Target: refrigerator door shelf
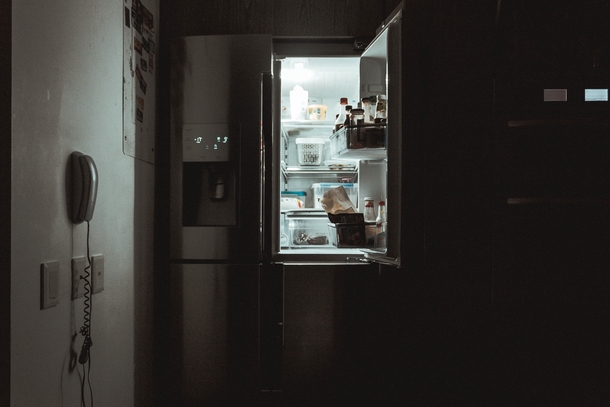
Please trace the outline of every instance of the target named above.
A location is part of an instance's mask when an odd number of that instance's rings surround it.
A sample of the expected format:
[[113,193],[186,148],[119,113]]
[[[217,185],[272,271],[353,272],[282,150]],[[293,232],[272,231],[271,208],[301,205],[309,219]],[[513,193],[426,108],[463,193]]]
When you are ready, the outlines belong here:
[[343,158],[378,160],[385,159],[387,156],[386,146],[387,134],[387,129],[385,124],[369,124],[343,127],[331,136],[330,141],[330,153],[332,159]]

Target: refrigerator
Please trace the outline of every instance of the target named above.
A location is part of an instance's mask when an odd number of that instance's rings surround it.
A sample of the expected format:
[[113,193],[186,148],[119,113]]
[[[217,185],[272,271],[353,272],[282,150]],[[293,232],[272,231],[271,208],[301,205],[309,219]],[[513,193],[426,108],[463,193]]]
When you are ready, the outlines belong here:
[[[173,397],[182,405],[248,405],[261,397],[293,404],[306,401],[311,389],[303,386],[323,370],[329,374],[334,362],[342,366],[342,376],[333,379],[325,394],[347,395],[352,384],[361,381],[361,389],[370,386],[374,370],[351,366],[354,354],[369,360],[374,357],[374,310],[380,264],[396,268],[413,266],[415,246],[404,247],[414,239],[419,218],[415,210],[418,158],[417,119],[404,124],[404,120],[417,115],[414,96],[404,93],[402,7],[398,7],[382,24],[369,45],[345,38],[290,39],[261,34],[181,37],[173,44],[171,82],[170,210],[171,316]],[[349,242],[351,222],[332,222],[319,202],[327,191],[342,186],[357,214],[364,210],[364,197],[387,202],[387,225],[369,224],[372,239]],[[376,123],[349,125],[356,138],[372,127],[376,144],[350,145],[347,126],[334,132],[336,109],[344,96],[355,106],[368,96],[387,98],[387,118]],[[306,139],[319,146],[315,165],[300,163],[298,139]],[[309,92],[301,108],[290,94],[303,90]],[[343,130],[345,139],[330,154],[331,145]],[[294,75],[296,69],[308,70],[315,80]],[[385,244],[377,244],[376,236],[383,231]],[[325,119],[316,108],[322,104],[326,109]],[[366,225],[359,221],[354,226],[361,233]],[[351,398],[363,395],[354,391]]]

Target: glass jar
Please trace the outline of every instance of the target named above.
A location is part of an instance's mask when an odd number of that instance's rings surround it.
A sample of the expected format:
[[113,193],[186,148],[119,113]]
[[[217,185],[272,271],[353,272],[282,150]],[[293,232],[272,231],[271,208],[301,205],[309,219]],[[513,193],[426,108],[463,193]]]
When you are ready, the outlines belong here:
[[365,197],[364,200],[364,218],[365,222],[375,222],[376,218],[375,213],[374,203],[374,199],[371,197]]
[[371,98],[366,97],[361,99],[362,108],[364,111],[364,122],[366,123],[370,123],[374,122],[374,114],[372,102]]

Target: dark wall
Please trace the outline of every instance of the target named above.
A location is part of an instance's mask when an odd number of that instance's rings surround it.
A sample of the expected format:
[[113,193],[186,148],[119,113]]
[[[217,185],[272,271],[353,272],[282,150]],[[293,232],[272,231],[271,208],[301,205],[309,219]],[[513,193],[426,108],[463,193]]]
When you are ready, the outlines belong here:
[[10,257],[11,235],[11,139],[11,28],[11,0],[1,0],[0,5],[0,188],[2,192],[0,196],[0,271],[0,328],[0,405],[10,405],[10,304],[11,282],[11,261]]
[[275,36],[373,36],[376,29],[383,20],[398,4],[399,0],[372,1],[368,0],[346,0],[328,1],[324,0],[262,1],[243,0],[209,1],[180,0],[172,2],[171,17],[173,35],[256,34],[269,33]]

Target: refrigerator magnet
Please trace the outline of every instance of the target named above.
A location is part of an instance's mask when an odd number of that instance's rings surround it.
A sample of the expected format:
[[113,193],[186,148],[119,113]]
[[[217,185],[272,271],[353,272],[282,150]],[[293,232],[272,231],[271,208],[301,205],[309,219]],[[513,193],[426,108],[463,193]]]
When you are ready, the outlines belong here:
[[145,105],[145,103],[144,98],[143,98],[140,96],[136,96],[137,108],[143,111],[144,111]]
[[146,93],[147,84],[146,82],[142,75],[140,68],[138,64],[136,64],[136,75],[140,85],[140,88],[145,95]]
[[141,15],[137,14],[134,14],[133,17],[133,25],[135,29],[138,33],[142,34],[142,19]]
[[142,54],[142,44],[138,39],[137,37],[134,37],[134,48],[141,56]]

